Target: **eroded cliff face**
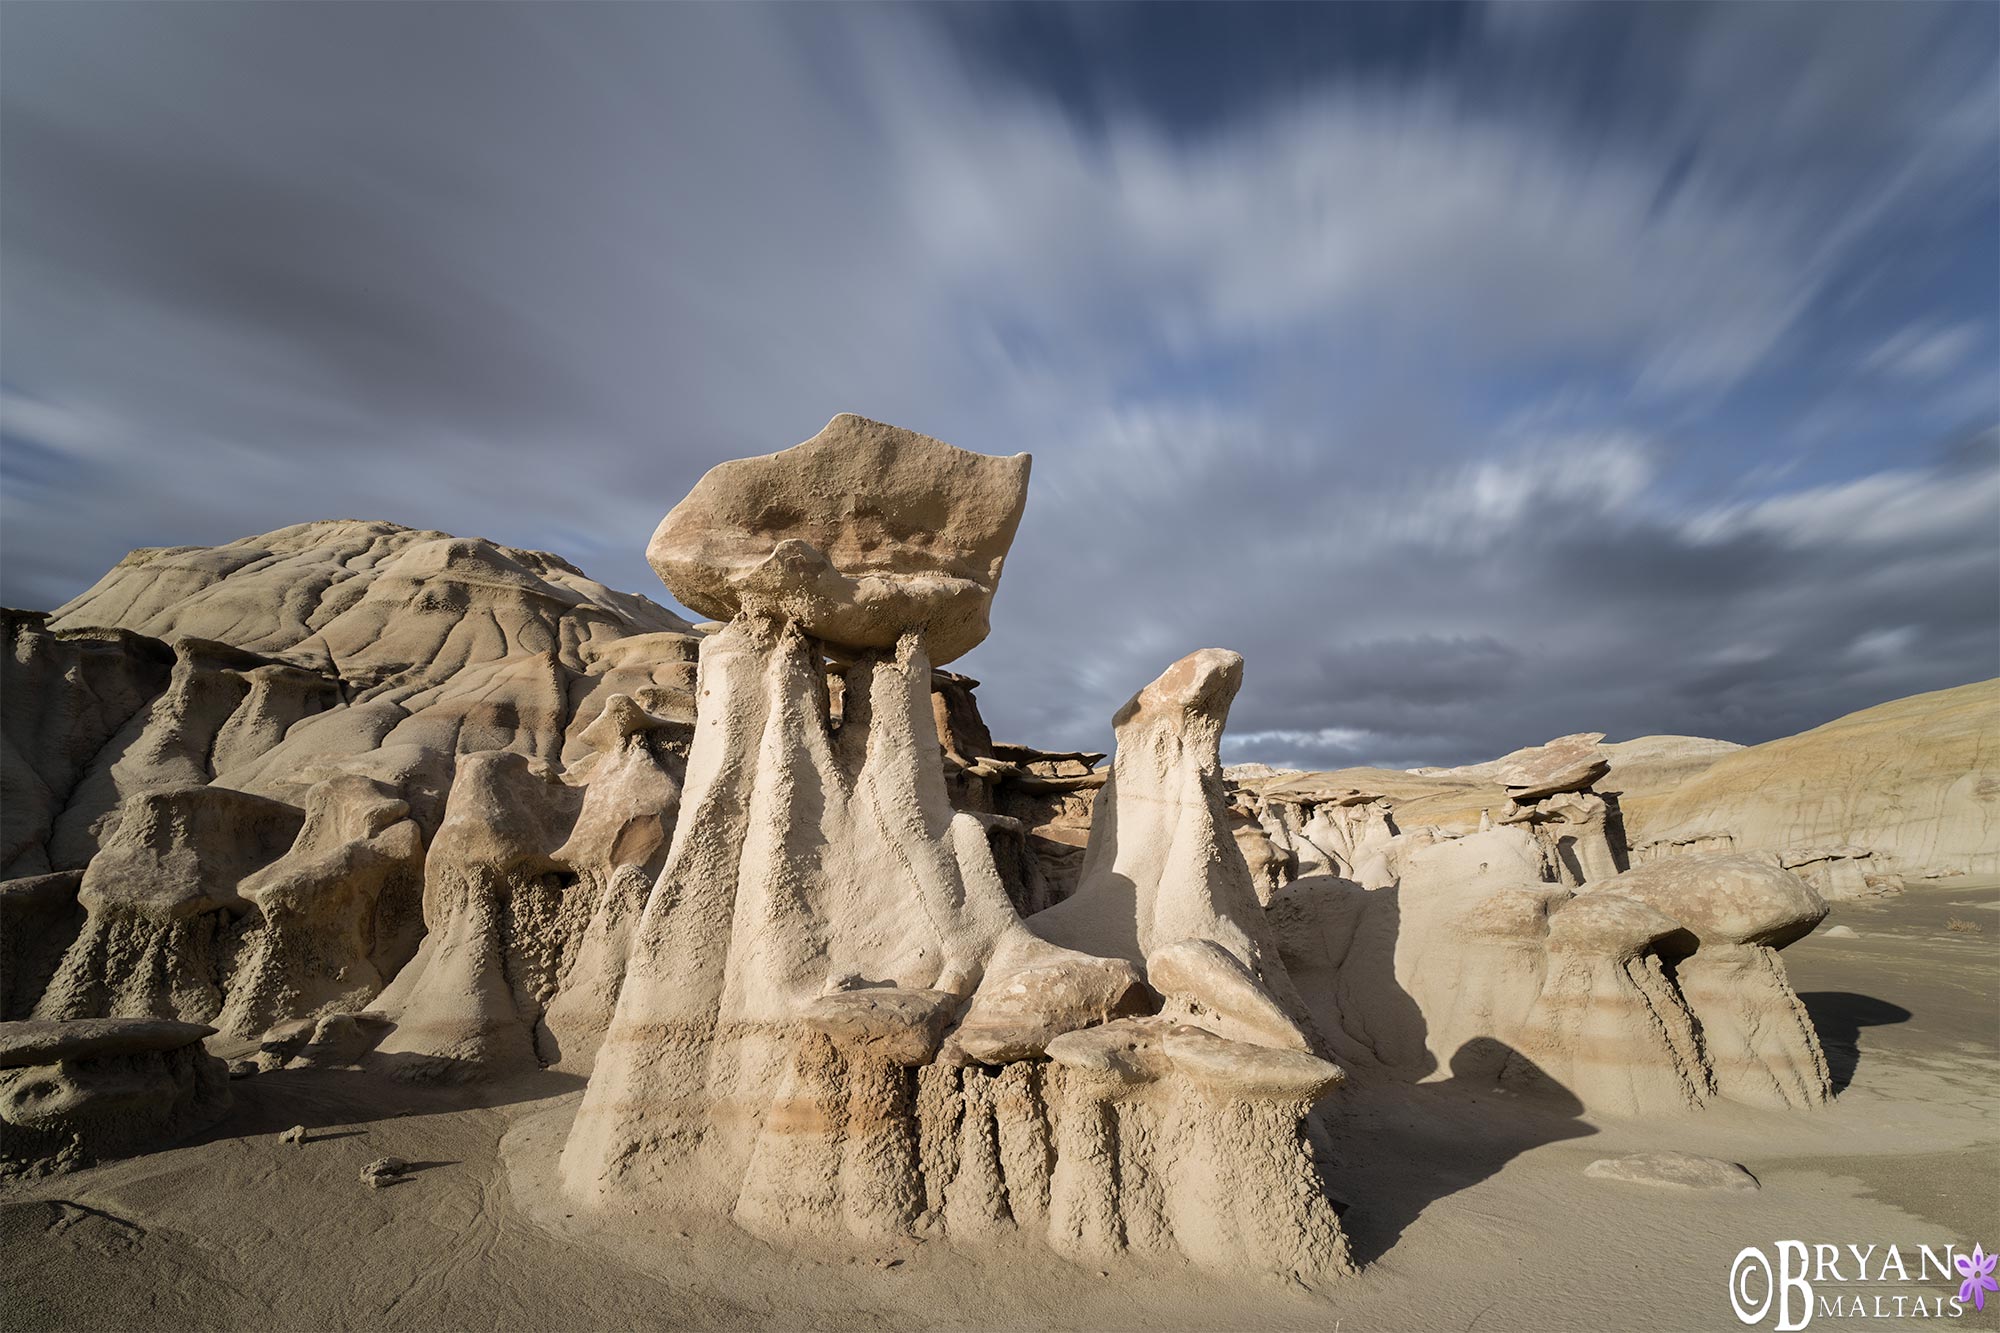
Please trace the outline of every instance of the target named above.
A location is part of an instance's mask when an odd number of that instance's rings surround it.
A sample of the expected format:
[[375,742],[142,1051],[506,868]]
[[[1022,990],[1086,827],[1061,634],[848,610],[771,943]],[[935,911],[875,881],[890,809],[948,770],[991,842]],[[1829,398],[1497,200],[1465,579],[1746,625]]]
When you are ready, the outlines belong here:
[[[311,523],[216,548],[135,552],[86,593],[48,617],[10,612],[5,670],[5,901],[46,928],[9,934],[8,1016],[55,1020],[140,1015],[214,1024],[238,1039],[372,1004],[430,936],[467,931],[454,886],[481,872],[505,883],[483,925],[499,967],[545,950],[560,959],[577,952],[619,875],[650,878],[671,825],[687,734],[697,639],[684,621],[648,601],[602,588],[556,557],[379,523]],[[653,834],[572,840],[550,812],[578,812],[591,777],[641,803]],[[503,755],[547,780],[528,812],[498,809],[460,760],[479,772]],[[549,844],[505,865],[476,839],[438,838],[457,812],[456,826],[532,821]],[[561,966],[521,983],[530,1028],[561,989]]]

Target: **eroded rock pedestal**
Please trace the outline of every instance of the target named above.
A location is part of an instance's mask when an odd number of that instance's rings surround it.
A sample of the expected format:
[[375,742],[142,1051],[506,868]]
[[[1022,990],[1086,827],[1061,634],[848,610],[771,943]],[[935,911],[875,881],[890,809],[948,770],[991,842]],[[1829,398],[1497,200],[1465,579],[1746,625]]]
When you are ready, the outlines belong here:
[[[967,1242],[1022,1229],[1081,1259],[1128,1251],[1177,1252],[1222,1270],[1279,1272],[1312,1283],[1348,1269],[1347,1249],[1307,1145],[1303,1118],[1340,1071],[1317,1055],[1225,823],[1216,744],[1241,668],[1233,654],[1199,654],[1177,665],[1121,714],[1121,765],[1098,805],[1106,831],[1127,820],[1125,841],[1090,849],[1076,896],[1024,923],[1007,895],[980,817],[951,809],[932,704],[931,635],[952,655],[973,645],[1025,495],[1026,461],[983,460],[921,436],[840,418],[827,433],[867,443],[891,473],[862,482],[822,440],[711,474],[654,539],[655,566],[678,596],[733,617],[701,645],[698,716],[674,842],[635,933],[618,1002],[562,1161],[564,1185],[581,1204],[669,1211],[719,1208],[756,1233],[799,1241],[944,1234]],[[792,496],[779,523],[736,489]]]
[[1832,1096],[1827,1066],[1804,1008],[1789,986],[1775,950],[1811,931],[1828,908],[1806,883],[1774,865],[1744,857],[1691,857],[1600,879],[1579,892],[1560,883],[1541,846],[1524,828],[1503,826],[1453,839],[1403,835],[1388,846],[1386,881],[1372,888],[1333,877],[1299,879],[1280,893],[1271,908],[1284,952],[1342,1063],[1403,1078],[1466,1076],[1559,1087],[1591,1111],[1630,1116],[1695,1109],[1719,1098],[1778,1108],[1814,1108]]
[[36,1176],[75,1168],[168,1145],[217,1121],[231,1102],[223,1063],[207,1054],[201,1042],[214,1028],[168,1020],[114,1018],[74,1021],[0,1022],[0,1176]]

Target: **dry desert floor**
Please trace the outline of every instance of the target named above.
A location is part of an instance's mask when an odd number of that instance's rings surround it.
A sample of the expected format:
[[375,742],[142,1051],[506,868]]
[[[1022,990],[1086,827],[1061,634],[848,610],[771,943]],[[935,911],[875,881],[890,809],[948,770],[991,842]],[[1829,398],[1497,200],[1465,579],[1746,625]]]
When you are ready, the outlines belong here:
[[[1179,1266],[1076,1267],[1027,1242],[966,1251],[939,1242],[862,1255],[779,1252],[723,1225],[688,1232],[640,1218],[573,1217],[553,1188],[553,1165],[581,1082],[551,1074],[469,1094],[343,1071],[274,1072],[234,1084],[236,1108],[216,1130],[168,1151],[0,1192],[0,1327],[7,1330],[876,1328],[1685,1330],[1738,1329],[1726,1289],[1736,1253],[1782,1240],[1901,1248],[2000,1244],[2000,882],[1961,879],[1917,884],[1899,898],[1839,904],[1819,932],[1784,953],[1792,981],[1812,1012],[1840,1091],[1830,1110],[1801,1116],[1731,1108],[1651,1121],[1595,1120],[1559,1103],[1447,1083],[1340,1093],[1336,1189],[1363,1273],[1322,1292],[1236,1284]],[[1763,1184],[1754,1194],[1689,1193],[1586,1178],[1592,1160],[1658,1148],[1741,1161]],[[1866,1317],[1815,1315],[1812,1328],[1897,1328],[1895,1298],[1935,1305],[1957,1286],[1937,1277],[1903,1283],[1817,1282],[1814,1293]],[[367,1160],[403,1156],[416,1168],[401,1184],[373,1191],[357,1178]],[[2000,1326],[2000,1300],[1950,1321],[1968,1329]],[[303,1147],[278,1139],[294,1123],[312,1131]]]

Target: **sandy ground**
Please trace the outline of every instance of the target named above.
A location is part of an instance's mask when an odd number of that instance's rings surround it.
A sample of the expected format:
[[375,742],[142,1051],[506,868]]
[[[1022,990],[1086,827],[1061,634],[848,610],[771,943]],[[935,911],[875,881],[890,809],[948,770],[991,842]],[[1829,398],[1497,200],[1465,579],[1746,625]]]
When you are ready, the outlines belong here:
[[[0,1329],[179,1329],[1144,1328],[1555,1330],[1740,1328],[1726,1297],[1730,1263],[1740,1249],[1784,1240],[1901,1248],[2000,1244],[2000,884],[1959,880],[1917,887],[1897,899],[1838,906],[1827,924],[1853,928],[1856,939],[1811,937],[1784,955],[1826,1043],[1840,1092],[1832,1109],[1804,1116],[1727,1109],[1667,1120],[1593,1121],[1561,1105],[1447,1083],[1349,1092],[1340,1105],[1336,1182],[1364,1274],[1319,1292],[1235,1283],[1178,1266],[1075,1267],[1033,1244],[973,1251],[922,1243],[880,1253],[799,1255],[774,1250],[731,1229],[570,1216],[550,1185],[556,1150],[579,1095],[576,1080],[550,1074],[487,1091],[468,1109],[464,1092],[409,1087],[361,1072],[278,1072],[236,1084],[238,1106],[217,1130],[172,1150],[0,1193]],[[1592,1159],[1646,1149],[1680,1149],[1742,1161],[1764,1185],[1756,1194],[1692,1194],[1586,1179]],[[1817,1281],[1816,1297],[1883,1299],[1886,1318],[1815,1316],[1812,1327],[1895,1327],[1895,1297],[1934,1305],[1957,1285],[1936,1276],[1904,1283]],[[389,1153],[415,1164],[405,1182],[377,1192],[359,1183],[361,1165]],[[1952,1321],[1973,1328],[2000,1326],[2000,1300]],[[315,1131],[304,1147],[279,1143],[277,1133],[297,1122]]]

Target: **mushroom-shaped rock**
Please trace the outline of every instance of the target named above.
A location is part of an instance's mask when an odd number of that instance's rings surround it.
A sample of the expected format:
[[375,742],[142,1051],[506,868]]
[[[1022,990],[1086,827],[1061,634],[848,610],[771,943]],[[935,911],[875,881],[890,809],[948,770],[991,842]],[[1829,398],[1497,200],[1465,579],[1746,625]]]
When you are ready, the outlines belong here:
[[283,854],[299,831],[305,815],[298,807],[218,786],[183,785],[143,793],[126,802],[117,832],[86,870],[78,897],[94,918],[112,910],[164,923],[226,908],[240,910],[247,905],[238,888],[244,877]]
[[1525,804],[1561,792],[1582,790],[1609,772],[1609,760],[1598,743],[1603,739],[1602,733],[1578,733],[1553,740],[1542,746],[1511,755],[1494,774],[1494,779],[1507,788],[1512,800]]
[[243,880],[238,892],[255,907],[262,924],[239,953],[218,1025],[235,1036],[250,1037],[285,1019],[338,1011],[368,1002],[415,951],[419,932],[425,845],[407,804],[379,782],[359,774],[340,774],[316,784],[306,796],[306,820],[289,853]]
[[941,665],[967,652],[987,636],[989,606],[1025,503],[1030,459],[974,454],[921,434],[843,413],[812,439],[780,453],[723,463],[712,469],[660,524],[646,550],[652,567],[681,603],[724,622],[743,612],[793,619],[810,636],[844,648],[890,650],[910,627],[922,626],[932,663]]
[[171,1020],[140,1018],[104,1018],[67,1021],[27,1021],[0,1023],[0,1069],[94,1059],[109,1055],[131,1055],[174,1050],[199,1042],[217,1032],[212,1026]]
[[1063,1034],[1118,1018],[1136,1015],[1151,1007],[1151,997],[1137,967],[1125,960],[1088,957],[1062,952],[1013,971],[991,974],[975,996],[953,1038],[959,1049],[980,1063],[999,1064],[1042,1056],[1050,1041]]
[[1155,950],[1147,960],[1147,980],[1187,1022],[1212,1029],[1229,1039],[1303,1051],[1311,1050],[1311,1042],[1238,958],[1210,939],[1186,939]]
[[1803,879],[1764,860],[1745,855],[1694,855],[1654,861],[1592,886],[1584,896],[1617,895],[1651,905],[1682,923],[1705,945],[1756,944],[1778,949],[1810,933],[1828,913],[1827,904]]
[[1165,1053],[1178,1069],[1206,1086],[1239,1097],[1312,1102],[1344,1078],[1344,1071],[1337,1065],[1302,1051],[1277,1049],[1225,1039],[1200,1028],[1177,1024],[1166,1033],[1162,1043]]
[[1549,915],[1548,948],[1555,953],[1569,952],[1615,959],[1631,959],[1646,951],[1659,950],[1678,957],[1694,952],[1697,940],[1674,918],[1641,901],[1608,894],[1582,894]]
[[296,807],[219,786],[173,786],[132,796],[122,805],[116,830],[83,873],[77,897],[87,919],[32,1011],[37,1019],[69,1020],[111,1015],[169,1017],[201,1022],[216,1017],[223,1007],[222,981],[228,972],[232,924],[251,907],[240,892],[243,880],[284,853],[299,831],[304,815]]
[[1695,855],[1650,863],[1615,877],[1579,896],[1578,902],[1617,898],[1646,903],[1680,922],[1700,946],[1676,965],[1675,978],[1679,993],[1700,1024],[1703,1047],[1717,1092],[1734,1100],[1780,1108],[1821,1105],[1832,1095],[1829,1071],[1810,1018],[1787,979],[1776,950],[1809,933],[1826,915],[1826,903],[1805,881],[1767,861],[1740,855]]
[[201,1042],[215,1030],[205,1025],[160,1020],[110,1019],[0,1023],[0,1177],[43,1175],[158,1147],[212,1123],[228,1108],[230,1098],[225,1065],[207,1054]]
[[915,1067],[929,1062],[936,1054],[947,1025],[962,1002],[962,997],[944,991],[879,987],[832,993],[810,1002],[800,1018],[807,1027],[826,1034],[838,1047],[865,1048],[900,1066]]

